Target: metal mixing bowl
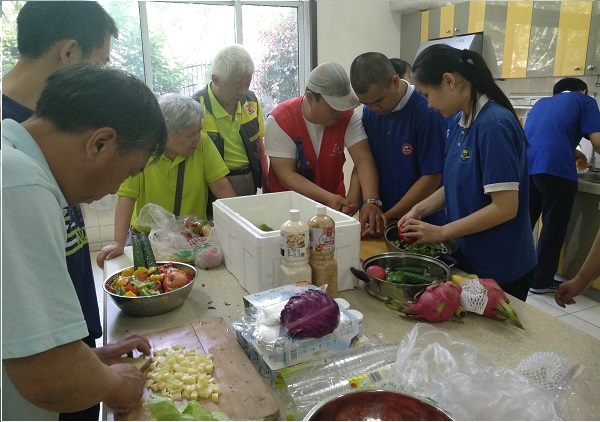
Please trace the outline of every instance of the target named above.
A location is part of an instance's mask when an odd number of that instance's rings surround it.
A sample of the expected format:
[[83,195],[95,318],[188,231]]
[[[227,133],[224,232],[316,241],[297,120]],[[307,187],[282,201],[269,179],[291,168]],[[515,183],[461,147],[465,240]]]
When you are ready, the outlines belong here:
[[436,277],[436,281],[444,282],[448,280],[450,275],[450,268],[443,262],[437,259],[422,255],[399,252],[389,252],[381,254],[375,255],[365,260],[362,265],[362,272],[352,267],[351,270],[356,277],[365,282],[365,288],[369,294],[379,299],[384,301],[389,298],[393,298],[399,295],[408,300],[413,300],[414,296],[424,289],[430,284],[400,284],[379,279],[372,276],[366,273],[368,267],[375,265],[382,267],[387,271],[397,269],[400,267],[417,267],[426,268],[428,274]]
[[[167,293],[153,296],[140,296],[136,297],[120,296],[108,291],[106,287],[107,282],[111,282],[120,276],[122,270],[120,270],[109,277],[104,281],[103,286],[104,291],[110,296],[115,304],[124,312],[131,315],[140,316],[152,316],[162,314],[173,310],[181,306],[189,295],[192,289],[197,276],[197,271],[195,267],[184,263],[172,262],[173,266],[181,271],[193,276],[193,279],[185,286]],[[156,264],[161,265],[168,263],[167,261],[160,261]]]
[[405,420],[418,421],[451,421],[452,419],[449,415],[430,402],[422,398],[415,396],[390,390],[376,389],[358,389],[352,391],[333,396],[315,405],[305,417],[304,421],[349,421],[372,420],[382,420],[401,421]]

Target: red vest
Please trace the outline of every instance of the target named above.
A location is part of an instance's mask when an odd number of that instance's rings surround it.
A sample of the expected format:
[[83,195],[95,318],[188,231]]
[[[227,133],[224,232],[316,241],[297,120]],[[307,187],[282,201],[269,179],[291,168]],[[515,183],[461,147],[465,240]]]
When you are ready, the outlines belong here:
[[[278,105],[271,113],[279,126],[290,138],[292,143],[298,138],[301,142],[304,156],[310,171],[315,176],[312,180],[315,184],[330,192],[345,196],[343,166],[345,162],[344,143],[345,134],[354,110],[349,110],[343,113],[337,124],[325,127],[318,160],[301,111],[302,96],[285,101]],[[270,192],[286,191],[270,165],[267,181],[267,187]],[[298,158],[298,149],[296,145],[297,156]],[[297,162],[297,168],[301,164]]]

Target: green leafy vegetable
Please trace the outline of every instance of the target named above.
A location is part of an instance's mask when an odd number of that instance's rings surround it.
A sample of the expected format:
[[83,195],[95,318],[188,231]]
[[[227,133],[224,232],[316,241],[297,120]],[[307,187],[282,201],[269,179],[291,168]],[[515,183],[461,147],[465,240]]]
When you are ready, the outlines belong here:
[[150,412],[151,417],[159,421],[207,421],[230,420],[228,416],[221,412],[212,412],[198,402],[194,400],[189,401],[185,404],[179,407],[175,406],[171,399],[157,394],[152,394],[146,402],[141,406]]
[[394,246],[407,252],[412,253],[424,255],[432,257],[436,257],[443,254],[447,254],[449,252],[443,244],[427,244],[411,245],[406,243],[401,240],[393,240],[392,243]]

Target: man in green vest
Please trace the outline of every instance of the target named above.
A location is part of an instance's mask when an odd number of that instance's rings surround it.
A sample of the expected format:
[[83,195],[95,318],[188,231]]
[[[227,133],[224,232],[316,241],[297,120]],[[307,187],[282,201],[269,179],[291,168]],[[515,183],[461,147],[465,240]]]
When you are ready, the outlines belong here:
[[[221,48],[214,59],[212,65],[212,78],[207,86],[192,96],[204,106],[205,116],[202,122],[202,129],[214,142],[230,172],[227,177],[238,196],[253,195],[262,187],[263,169],[266,173],[266,158],[262,148],[265,124],[262,108],[255,94],[249,88],[254,71],[254,64],[248,52],[239,43]],[[212,217],[212,202],[216,199],[212,196],[209,200],[207,215]]]

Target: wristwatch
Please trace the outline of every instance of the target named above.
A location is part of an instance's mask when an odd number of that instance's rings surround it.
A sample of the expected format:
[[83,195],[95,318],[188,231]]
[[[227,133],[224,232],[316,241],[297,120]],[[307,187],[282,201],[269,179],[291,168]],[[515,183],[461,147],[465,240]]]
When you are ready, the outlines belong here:
[[374,198],[371,198],[364,200],[364,203],[367,204],[373,204],[381,208],[382,206],[382,202],[380,199]]

